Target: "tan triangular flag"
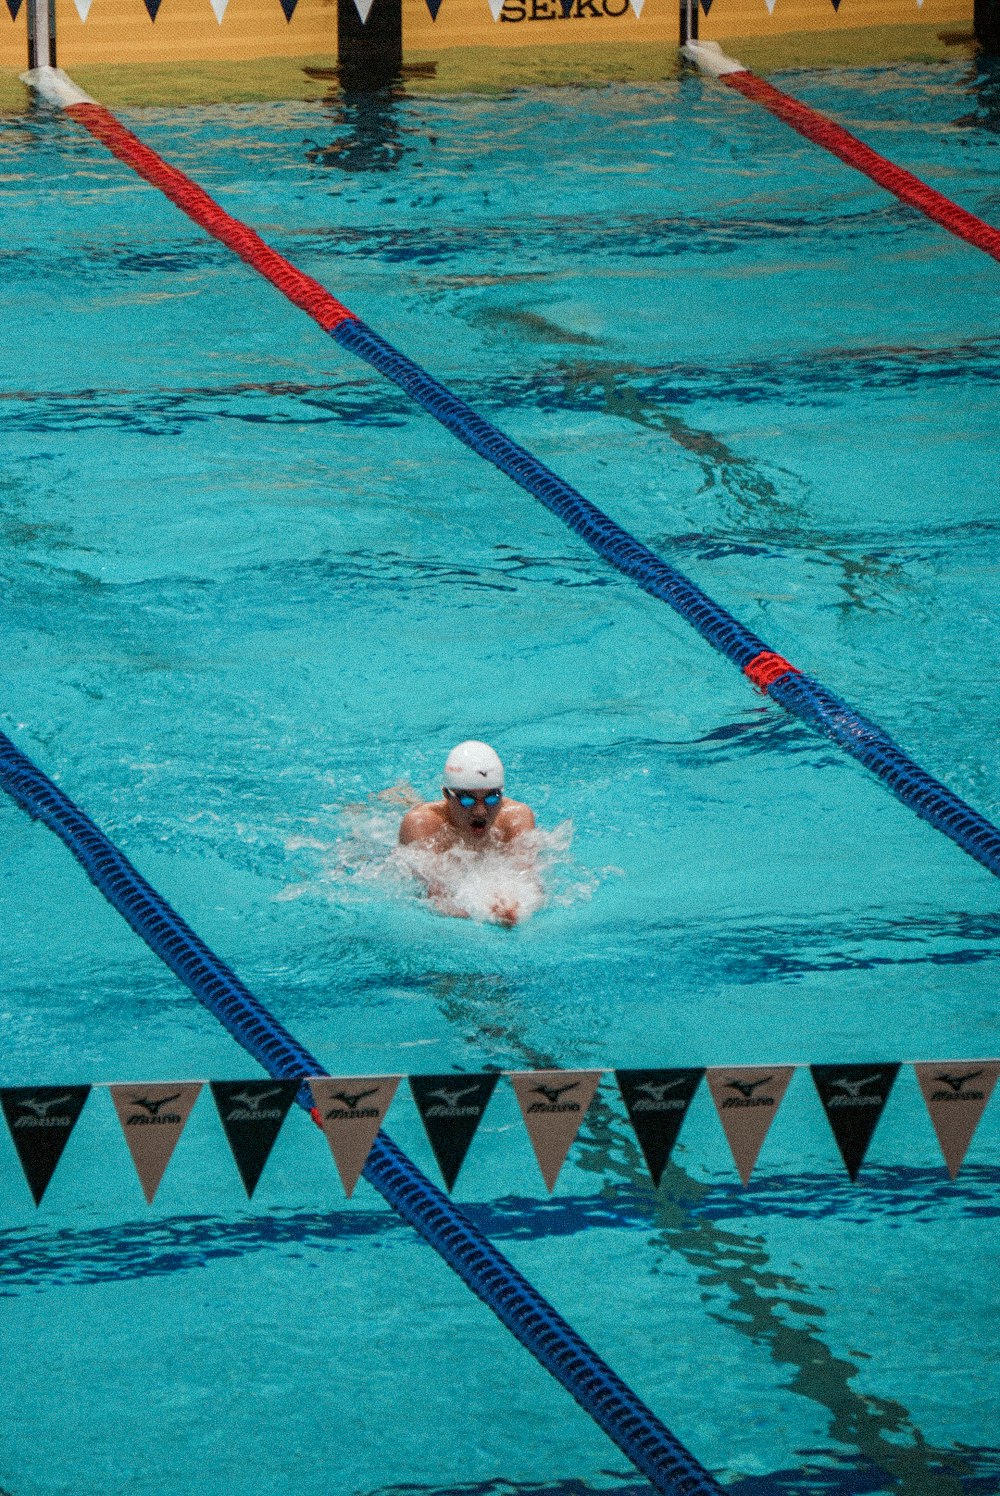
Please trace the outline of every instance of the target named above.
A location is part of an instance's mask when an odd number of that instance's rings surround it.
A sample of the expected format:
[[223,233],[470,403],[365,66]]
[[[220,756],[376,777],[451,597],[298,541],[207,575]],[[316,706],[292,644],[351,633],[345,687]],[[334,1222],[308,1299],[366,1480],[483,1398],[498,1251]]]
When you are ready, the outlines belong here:
[[976,1128],[988,1102],[1000,1073],[1000,1061],[968,1061],[964,1062],[930,1062],[914,1063],[914,1069],[951,1178],[955,1178],[961,1166]]
[[547,1189],[551,1193],[569,1149],[575,1139],[602,1075],[602,1071],[553,1071],[512,1072],[509,1077],[517,1098]]
[[400,1076],[330,1078],[310,1078],[309,1083],[316,1106],[313,1114],[325,1133],[347,1197],[351,1197],[355,1187],[398,1086]]
[[712,1067],[706,1071],[706,1080],[721,1121],[743,1184],[747,1183],[755,1165],[768,1130],[784,1095],[795,1067],[785,1065],[766,1067]]
[[113,1084],[109,1088],[148,1205],[152,1203],[170,1158],[202,1087],[202,1082],[177,1082],[179,1083]]

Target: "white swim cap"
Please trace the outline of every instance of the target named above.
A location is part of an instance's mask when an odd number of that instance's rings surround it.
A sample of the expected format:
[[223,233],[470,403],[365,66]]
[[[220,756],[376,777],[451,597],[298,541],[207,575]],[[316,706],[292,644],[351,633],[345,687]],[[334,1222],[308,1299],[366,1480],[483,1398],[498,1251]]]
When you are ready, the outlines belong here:
[[444,784],[446,788],[457,790],[470,789],[504,789],[504,771],[502,763],[495,751],[487,744],[474,740],[469,740],[458,745],[449,752],[444,771]]

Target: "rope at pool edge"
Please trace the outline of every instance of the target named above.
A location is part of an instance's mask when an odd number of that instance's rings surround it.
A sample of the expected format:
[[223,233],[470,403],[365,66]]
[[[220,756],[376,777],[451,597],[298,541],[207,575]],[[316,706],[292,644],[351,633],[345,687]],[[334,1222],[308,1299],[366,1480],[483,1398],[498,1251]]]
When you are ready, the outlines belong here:
[[[126,129],[109,111],[85,95],[59,70],[44,68],[22,76],[50,102],[58,105],[206,230],[230,248],[305,311],[340,344],[392,380],[457,437],[548,507],[607,561],[672,608],[786,710],[826,734],[885,783],[898,798],[992,872],[1000,877],[1000,830],[912,760],[885,732],[773,651],[681,573],[652,552],[538,460],[372,330],[313,279],[300,272],[245,225],[228,214],[196,184]],[[728,81],[746,72],[715,49]],[[687,44],[686,55],[712,53],[705,44]]]
[[[430,1244],[594,1420],[659,1491],[668,1496],[723,1496],[722,1488],[620,1378],[449,1199],[428,1180],[383,1130],[378,1133],[363,1175]],[[79,861],[94,884],[134,930],[272,1077],[288,1081],[326,1073],[138,872],[101,830],[43,772],[0,732],[0,785],[22,809],[55,832]],[[304,1082],[296,1098],[309,1111],[312,1098]]]

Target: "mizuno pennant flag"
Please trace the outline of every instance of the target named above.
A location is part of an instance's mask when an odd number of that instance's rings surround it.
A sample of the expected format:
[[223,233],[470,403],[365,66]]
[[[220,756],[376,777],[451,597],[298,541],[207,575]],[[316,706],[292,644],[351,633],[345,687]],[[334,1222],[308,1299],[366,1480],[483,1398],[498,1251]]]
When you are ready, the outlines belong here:
[[313,1077],[308,1081],[315,1103],[314,1115],[324,1131],[347,1197],[351,1197],[383,1121],[398,1087],[400,1076],[354,1077]]
[[0,1103],[36,1207],[40,1203],[91,1090],[89,1085],[11,1087],[0,1089]]
[[706,1071],[707,1082],[742,1182],[746,1186],[756,1163],[764,1141],[786,1091],[794,1069],[793,1065],[764,1067],[712,1067]]
[[703,1068],[676,1068],[672,1069],[627,1069],[614,1071],[616,1080],[632,1125],[654,1184],[658,1186],[689,1106],[704,1073]]
[[178,1083],[115,1084],[108,1087],[147,1202],[152,1204],[166,1168],[202,1087],[202,1082],[176,1082]]
[[878,1064],[815,1064],[810,1067],[815,1085],[851,1180],[855,1181],[900,1067],[898,1062]]
[[253,1194],[278,1135],[299,1088],[300,1082],[256,1078],[249,1081],[214,1081],[209,1084],[231,1150],[249,1199]]
[[552,1193],[558,1175],[596,1091],[603,1071],[572,1072],[560,1071],[515,1072],[509,1075],[547,1189]]
[[409,1084],[448,1192],[452,1190],[473,1138],[499,1079],[498,1073],[466,1075],[451,1073],[443,1075],[409,1076]]
[[972,1138],[1000,1075],[1000,1061],[973,1061],[964,1063],[950,1062],[927,1062],[914,1064],[914,1069],[951,1178],[955,1178],[963,1162]]

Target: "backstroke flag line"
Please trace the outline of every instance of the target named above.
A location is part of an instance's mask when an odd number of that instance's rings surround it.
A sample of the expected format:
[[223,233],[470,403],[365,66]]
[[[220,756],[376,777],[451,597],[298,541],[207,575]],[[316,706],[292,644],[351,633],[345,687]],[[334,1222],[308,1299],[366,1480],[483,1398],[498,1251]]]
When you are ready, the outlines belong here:
[[727,1067],[709,1068],[706,1073],[707,1082],[742,1182],[746,1186],[757,1161],[761,1148],[786,1091],[795,1067],[786,1065],[770,1067]]
[[36,1207],[40,1203],[91,1090],[90,1085],[71,1085],[58,1087],[11,1087],[0,1090],[0,1103]]
[[951,1178],[955,1178],[963,1162],[973,1135],[987,1105],[1000,1072],[1000,1061],[973,1061],[961,1063],[924,1062],[915,1064],[914,1069]]
[[554,1070],[510,1073],[509,1078],[514,1089],[546,1187],[551,1194],[563,1163],[583,1121],[603,1072]]
[[448,1192],[452,1190],[473,1138],[499,1079],[499,1072],[465,1075],[453,1073],[409,1077],[409,1084]]
[[[851,1181],[856,1181],[902,1062],[764,1066],[627,1068],[612,1072],[654,1186],[658,1187],[703,1075],[744,1186],[749,1181],[795,1070],[807,1068]],[[170,1159],[205,1082],[164,1082],[0,1087],[0,1107],[35,1205],[40,1205],[92,1089],[109,1091],[147,1202],[152,1204]],[[551,1193],[605,1071],[450,1072],[408,1077],[410,1091],[448,1192],[452,1191],[502,1075],[510,1081],[547,1189]],[[310,1078],[315,1120],[321,1125],[348,1199],[352,1195],[403,1076]],[[911,1062],[949,1176],[955,1180],[1000,1077],[1000,1059]],[[258,1078],[207,1082],[248,1199],[252,1198],[301,1083]]]
[[210,1087],[218,1113],[248,1197],[252,1197],[279,1132],[294,1101],[300,1084],[296,1081],[280,1081],[268,1078],[249,1081],[212,1081]]
[[201,1081],[151,1084],[116,1084],[108,1087],[147,1202],[152,1203],[164,1173],[196,1100],[202,1088]]
[[900,1067],[899,1063],[867,1064],[817,1064],[810,1067],[815,1085],[851,1180],[855,1181],[867,1152],[868,1147]]
[[704,1074],[703,1068],[675,1068],[671,1069],[622,1069],[614,1072],[621,1095],[655,1187],[658,1186],[690,1104]]
[[397,1089],[400,1076],[387,1076],[334,1078],[311,1078],[308,1083],[315,1103],[314,1116],[326,1135],[347,1199],[351,1197]]

